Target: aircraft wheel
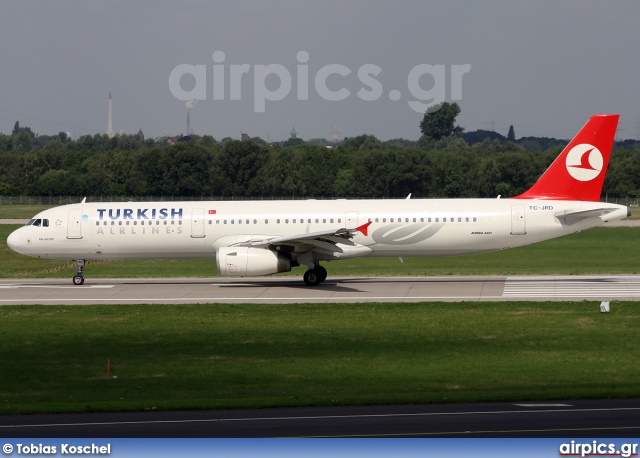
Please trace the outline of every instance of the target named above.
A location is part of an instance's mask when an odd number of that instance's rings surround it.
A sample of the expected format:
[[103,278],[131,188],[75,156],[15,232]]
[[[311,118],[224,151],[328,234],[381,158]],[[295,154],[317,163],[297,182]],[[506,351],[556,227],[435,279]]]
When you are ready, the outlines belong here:
[[79,275],[77,275],[73,277],[73,284],[76,285],[82,285],[84,282],[84,277]]
[[316,269],[310,269],[305,272],[305,273],[303,277],[304,281],[307,286],[317,286],[321,281],[320,279],[321,277],[319,273]]
[[327,277],[328,274],[326,269],[322,266],[321,265],[317,265],[314,269],[316,270],[318,274],[320,279],[320,283],[325,281]]

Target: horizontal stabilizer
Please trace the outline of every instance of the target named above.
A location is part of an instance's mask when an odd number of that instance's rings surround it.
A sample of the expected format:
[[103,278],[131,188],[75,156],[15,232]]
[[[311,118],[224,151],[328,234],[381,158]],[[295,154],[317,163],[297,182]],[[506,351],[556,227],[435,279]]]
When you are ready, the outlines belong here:
[[587,218],[603,216],[612,212],[617,209],[611,208],[600,208],[598,209],[594,209],[582,211],[575,211],[567,210],[559,212],[554,215],[557,218],[561,220],[566,224],[573,224],[583,220]]

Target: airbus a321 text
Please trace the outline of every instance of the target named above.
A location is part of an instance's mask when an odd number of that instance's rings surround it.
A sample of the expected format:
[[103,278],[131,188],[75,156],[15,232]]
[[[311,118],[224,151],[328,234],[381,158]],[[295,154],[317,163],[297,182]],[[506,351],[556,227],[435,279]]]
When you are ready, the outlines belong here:
[[594,115],[533,186],[526,192],[513,198],[479,199],[328,200],[286,201],[229,201],[122,203],[79,203],[45,210],[9,236],[7,242],[12,249],[25,255],[54,259],[72,259],[77,261],[77,273],[72,280],[77,286],[84,283],[85,260],[178,259],[216,257],[218,272],[224,276],[258,276],[290,271],[293,266],[307,265],[303,281],[312,287],[326,280],[327,271],[319,262],[364,257],[396,257],[464,255],[521,246],[573,233],[627,217],[630,213],[628,207],[599,202],[619,115]]

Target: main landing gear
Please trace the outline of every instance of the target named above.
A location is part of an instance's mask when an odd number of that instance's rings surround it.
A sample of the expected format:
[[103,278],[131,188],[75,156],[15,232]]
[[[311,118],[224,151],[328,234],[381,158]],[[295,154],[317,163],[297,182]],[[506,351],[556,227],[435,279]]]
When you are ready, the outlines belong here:
[[307,286],[316,286],[327,279],[327,270],[317,263],[314,267],[306,271],[303,277],[304,281]]
[[77,267],[77,273],[73,278],[73,284],[76,285],[82,285],[84,282],[84,269],[85,261],[83,260],[78,260],[76,261]]

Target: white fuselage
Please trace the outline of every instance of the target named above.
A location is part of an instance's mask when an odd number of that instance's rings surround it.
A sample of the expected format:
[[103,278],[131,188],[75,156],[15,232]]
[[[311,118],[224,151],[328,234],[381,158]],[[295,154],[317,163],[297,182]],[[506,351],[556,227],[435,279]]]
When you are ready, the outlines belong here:
[[[520,246],[573,233],[627,217],[627,207],[597,202],[507,199],[406,199],[402,200],[340,200],[105,203],[87,203],[67,205],[46,210],[34,217],[31,225],[20,228],[10,235],[8,243],[12,249],[26,255],[57,259],[78,259],[91,260],[213,258],[218,248],[230,246],[240,242],[262,238],[291,236],[341,228],[354,229],[371,221],[365,233],[358,232],[352,240],[361,250],[354,249],[349,257],[372,256],[380,257],[443,256],[469,254]],[[602,208],[610,210],[607,215],[565,220],[557,216],[565,212],[584,212]],[[42,221],[39,226],[32,223],[38,220]]]

